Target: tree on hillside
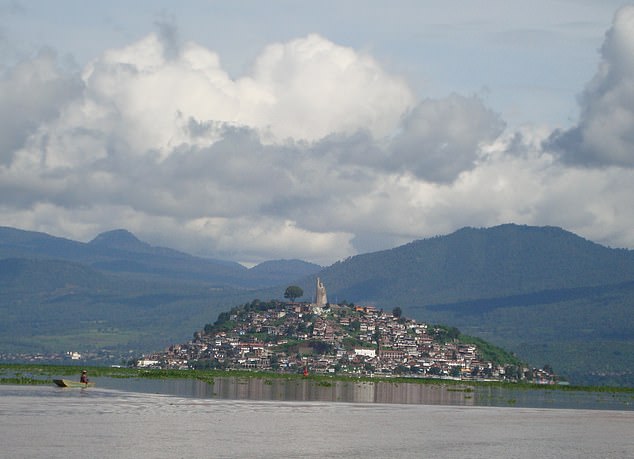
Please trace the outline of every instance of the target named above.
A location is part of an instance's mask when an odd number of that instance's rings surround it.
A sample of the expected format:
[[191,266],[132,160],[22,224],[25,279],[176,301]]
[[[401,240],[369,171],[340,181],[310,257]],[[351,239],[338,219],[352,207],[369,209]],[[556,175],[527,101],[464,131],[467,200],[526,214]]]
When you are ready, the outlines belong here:
[[433,331],[433,335],[434,341],[440,343],[444,343],[453,341],[459,338],[461,334],[459,330],[455,327],[451,327],[442,325],[435,325]]
[[402,315],[402,309],[398,306],[394,308],[393,307],[392,313],[395,318],[400,318]]
[[287,287],[284,293],[284,298],[288,299],[292,302],[294,302],[296,298],[302,297],[304,293],[302,289],[298,286],[293,285]]

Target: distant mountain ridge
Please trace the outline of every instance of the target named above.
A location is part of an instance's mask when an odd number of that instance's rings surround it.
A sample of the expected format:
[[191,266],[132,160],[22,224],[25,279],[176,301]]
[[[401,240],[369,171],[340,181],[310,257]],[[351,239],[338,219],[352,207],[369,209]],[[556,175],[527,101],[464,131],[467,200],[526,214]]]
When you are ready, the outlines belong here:
[[[356,256],[324,269],[319,275],[327,287],[329,299],[337,298],[387,307],[401,306],[407,315],[419,321],[448,324],[510,350],[536,365],[550,364],[576,381],[591,384],[634,385],[634,354],[627,349],[634,349],[634,250],[607,248],[557,227],[536,227],[507,224],[485,229],[463,228],[451,234],[417,241],[389,250]],[[311,280],[307,279],[300,286],[309,289]]]
[[415,241],[393,249],[355,256],[324,269],[319,275],[328,287],[328,291],[344,298],[354,298],[358,301],[375,302],[396,301],[410,306],[438,302],[442,303],[520,294],[565,287],[570,288],[623,282],[634,279],[634,251],[607,248],[557,227],[537,227],[506,224],[486,229],[464,228],[449,235]]
[[270,261],[249,269],[235,263],[202,259],[170,249],[151,247],[123,229],[101,234],[88,244],[10,228],[0,228],[0,349],[59,349],[65,343],[82,343],[93,346],[118,345],[126,349],[142,349],[182,342],[205,323],[213,323],[220,312],[255,298],[266,299],[282,298],[285,283],[301,286],[308,300],[314,293],[316,275],[326,285],[329,301],[376,305],[381,308],[401,307],[405,315],[421,322],[447,324],[512,351],[535,366],[548,364],[577,382],[634,386],[634,251],[604,247],[560,228],[508,224],[489,228],[464,228],[448,235],[419,240],[388,250],[354,256],[323,269],[297,260]]
[[128,231],[123,229],[118,229],[101,233],[94,238],[89,244],[97,247],[101,246],[103,247],[116,248],[139,252],[152,251],[152,246],[139,240],[135,235]]
[[261,288],[288,282],[296,278],[313,274],[320,270],[320,266],[298,260],[280,260],[266,263],[262,266],[249,269],[235,262],[197,257],[164,247],[155,247],[141,241],[129,231],[121,229],[101,233],[88,243],[78,242],[41,233],[0,226],[0,258],[53,259],[85,264],[98,270],[115,273],[129,273],[177,279],[208,282],[221,286],[230,286],[242,288]]

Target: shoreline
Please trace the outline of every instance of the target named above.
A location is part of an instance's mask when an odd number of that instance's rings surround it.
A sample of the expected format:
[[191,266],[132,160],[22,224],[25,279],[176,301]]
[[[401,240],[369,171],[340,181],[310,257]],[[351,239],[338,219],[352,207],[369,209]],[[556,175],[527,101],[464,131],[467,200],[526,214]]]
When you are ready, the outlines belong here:
[[[461,380],[437,378],[389,377],[380,376],[374,377],[360,377],[336,375],[325,375],[313,374],[306,376],[299,374],[241,370],[175,370],[145,369],[118,367],[101,367],[47,364],[6,364],[0,363],[0,384],[20,384],[29,385],[48,384],[53,382],[51,376],[66,376],[79,374],[82,368],[88,369],[90,377],[133,378],[150,379],[193,379],[209,383],[213,383],[214,378],[226,377],[293,380],[310,380],[322,385],[338,381],[347,382],[410,384],[437,385],[455,386],[457,391],[459,387],[495,387],[518,390],[569,391],[576,392],[613,393],[634,394],[634,388],[626,387],[559,385],[496,381]],[[13,372],[8,378],[5,374]]]
[[152,393],[198,399],[307,402],[311,401],[409,405],[487,406],[522,408],[584,409],[616,411],[634,411],[634,388],[601,388],[533,385],[513,383],[483,382],[412,378],[358,378],[316,375],[287,374],[247,371],[192,370],[155,370],[124,368],[45,365],[0,365],[0,385],[22,387],[53,386],[53,379],[65,378],[78,381],[81,368],[87,368],[90,381],[96,382],[96,388],[87,389],[88,393],[111,389],[132,393]]

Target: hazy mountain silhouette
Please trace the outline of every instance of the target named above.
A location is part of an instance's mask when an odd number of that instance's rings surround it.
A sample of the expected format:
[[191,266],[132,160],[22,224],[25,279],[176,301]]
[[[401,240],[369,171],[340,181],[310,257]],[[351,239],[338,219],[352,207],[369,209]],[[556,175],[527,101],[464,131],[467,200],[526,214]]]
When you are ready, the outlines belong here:
[[302,276],[313,274],[322,268],[317,265],[297,260],[279,260],[249,269],[235,262],[197,257],[168,248],[152,246],[140,240],[127,230],[121,229],[101,233],[88,243],[84,243],[47,235],[43,233],[0,227],[0,258],[53,259],[81,263],[102,271],[117,273],[128,273],[138,275],[148,275],[172,279],[206,282],[218,286],[248,288],[259,288],[281,284]]

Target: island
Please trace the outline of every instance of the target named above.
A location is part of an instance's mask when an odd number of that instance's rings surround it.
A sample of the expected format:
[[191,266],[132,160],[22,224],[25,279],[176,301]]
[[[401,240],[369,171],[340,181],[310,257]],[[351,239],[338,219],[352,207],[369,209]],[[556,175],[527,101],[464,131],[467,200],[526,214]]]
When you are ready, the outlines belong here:
[[285,373],[321,374],[378,377],[404,376],[408,377],[481,381],[518,381],[542,384],[555,384],[559,380],[548,365],[543,368],[530,368],[510,354],[477,338],[462,336],[457,328],[421,323],[404,317],[399,306],[387,312],[374,306],[360,305],[345,302],[338,304],[328,303],[325,287],[318,277],[313,302],[296,302],[304,294],[296,285],[287,288],[285,296],[289,301],[272,300],[266,301],[255,300],[220,314],[215,322],[194,333],[193,339],[185,343],[171,345],[166,350],[142,356],[135,363],[136,368],[176,369],[247,369]]

